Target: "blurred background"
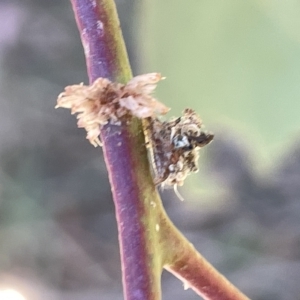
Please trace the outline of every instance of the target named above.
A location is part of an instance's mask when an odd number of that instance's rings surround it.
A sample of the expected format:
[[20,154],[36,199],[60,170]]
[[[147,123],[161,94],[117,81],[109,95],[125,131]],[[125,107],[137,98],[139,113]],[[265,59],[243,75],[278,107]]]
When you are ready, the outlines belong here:
[[[117,4],[124,34],[134,73],[160,72],[168,78],[160,84],[155,95],[173,109],[168,116],[179,115],[184,108],[193,107],[203,119],[207,130],[215,132],[215,141],[201,152],[199,174],[191,175],[180,191],[186,201],[180,202],[172,190],[162,191],[163,202],[172,220],[211,263],[253,300],[300,300],[300,171],[300,1],[255,0],[249,1],[191,0],[187,1],[169,0],[118,0]],[[57,96],[66,85],[87,81],[83,51],[69,1],[53,0],[0,0],[0,275],[0,300],[94,300],[123,299],[116,225],[114,209],[101,149],[94,148],[85,140],[85,132],[76,128],[76,119],[63,109],[54,110]],[[191,290],[185,291],[181,282],[167,273],[163,273],[163,300],[200,299]]]

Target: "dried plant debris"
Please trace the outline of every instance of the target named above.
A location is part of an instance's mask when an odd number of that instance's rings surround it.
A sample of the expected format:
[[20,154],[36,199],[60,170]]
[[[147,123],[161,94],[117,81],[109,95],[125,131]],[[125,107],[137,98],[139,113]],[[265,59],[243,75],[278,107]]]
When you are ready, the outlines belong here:
[[120,124],[120,118],[131,115],[143,119],[148,117],[152,118],[158,115],[166,114],[170,109],[158,101],[151,95],[159,81],[164,78],[158,73],[151,73],[135,77],[126,84],[114,83],[105,78],[98,78],[92,85],[88,86],[81,84],[77,85],[67,86],[64,92],[58,96],[56,108],[61,107],[71,109],[72,114],[78,113],[77,117],[78,121],[78,127],[83,128],[87,131],[87,139],[95,146],[101,145],[99,138],[101,127],[109,122],[116,125]]
[[163,186],[172,186],[175,187],[183,185],[185,178],[190,174],[198,171],[197,163],[199,156],[199,150],[212,141],[214,136],[213,134],[202,131],[202,121],[194,111],[190,109],[186,109],[183,113],[183,116],[172,120],[168,122],[163,122],[156,118],[149,118],[146,130],[147,143],[152,161],[154,172],[154,180],[156,185],[160,184]]

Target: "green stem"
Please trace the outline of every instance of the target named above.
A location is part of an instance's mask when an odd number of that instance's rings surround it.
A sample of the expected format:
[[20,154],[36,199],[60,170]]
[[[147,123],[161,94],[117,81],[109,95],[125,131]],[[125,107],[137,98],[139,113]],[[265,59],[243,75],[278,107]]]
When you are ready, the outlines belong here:
[[190,288],[207,300],[245,300],[249,299],[243,294],[221,274],[200,254],[196,250],[192,244],[177,230],[168,217],[163,214],[162,213],[161,220],[165,220],[162,222],[161,243],[166,254],[164,257],[164,268],[184,282],[186,288]]

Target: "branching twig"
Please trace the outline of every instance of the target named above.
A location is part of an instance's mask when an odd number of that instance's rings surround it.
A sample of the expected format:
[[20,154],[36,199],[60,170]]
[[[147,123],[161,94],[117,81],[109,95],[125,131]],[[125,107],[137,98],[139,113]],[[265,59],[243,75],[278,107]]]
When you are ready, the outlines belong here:
[[[115,204],[119,235],[125,300],[157,300],[161,299],[160,284],[160,275],[164,266],[206,299],[239,300],[248,299],[232,285],[210,265],[178,231],[166,215],[152,178],[148,161],[142,124],[140,120],[132,117],[121,122],[121,126],[108,124],[102,127],[101,132],[105,161],[107,166]],[[71,0],[81,36],[86,58],[90,83],[101,77],[122,83],[126,83],[132,76],[114,2],[113,0]]]

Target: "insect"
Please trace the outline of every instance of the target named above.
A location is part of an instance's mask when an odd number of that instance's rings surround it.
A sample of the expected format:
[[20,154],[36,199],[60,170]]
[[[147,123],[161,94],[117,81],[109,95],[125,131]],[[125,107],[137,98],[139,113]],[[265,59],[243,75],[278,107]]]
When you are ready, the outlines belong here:
[[215,138],[213,134],[202,131],[202,121],[193,109],[185,109],[181,117],[165,122],[161,121],[156,118],[147,118],[147,124],[145,132],[154,175],[154,182],[156,185],[167,186],[173,186],[179,198],[183,198],[177,193],[177,186],[182,186],[186,178],[190,173],[194,173],[198,171],[197,163],[199,156],[199,150],[210,143]]

